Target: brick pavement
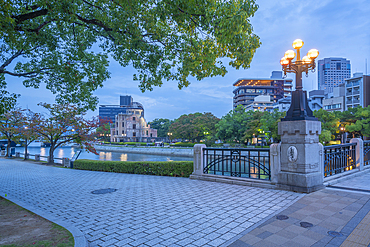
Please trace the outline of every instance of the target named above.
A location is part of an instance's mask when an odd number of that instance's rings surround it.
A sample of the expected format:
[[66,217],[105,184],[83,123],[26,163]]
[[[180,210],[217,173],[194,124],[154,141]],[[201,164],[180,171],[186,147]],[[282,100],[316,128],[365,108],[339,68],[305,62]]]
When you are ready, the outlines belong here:
[[[232,239],[222,246],[238,247],[263,246],[293,246],[297,247],[304,246],[325,246],[330,247],[339,246],[348,247],[346,246],[370,247],[370,173],[363,173],[359,176],[335,184],[335,188],[346,188],[344,189],[335,189],[329,188],[305,195],[278,214],[288,216],[288,219],[282,220],[277,219],[276,215],[270,217],[263,222],[256,224],[240,234],[242,236],[237,239]],[[301,222],[307,222],[312,224],[312,226],[305,228],[301,226]]]
[[[236,238],[247,229],[276,214],[303,196],[297,193],[228,184],[209,182],[184,178],[167,177],[74,170],[44,166],[18,160],[0,159],[0,196],[8,195],[7,199],[20,201],[25,205],[29,205],[38,209],[39,214],[45,212],[81,230],[85,235],[91,246],[220,246]],[[93,190],[114,188],[118,191],[108,194],[91,194]]]

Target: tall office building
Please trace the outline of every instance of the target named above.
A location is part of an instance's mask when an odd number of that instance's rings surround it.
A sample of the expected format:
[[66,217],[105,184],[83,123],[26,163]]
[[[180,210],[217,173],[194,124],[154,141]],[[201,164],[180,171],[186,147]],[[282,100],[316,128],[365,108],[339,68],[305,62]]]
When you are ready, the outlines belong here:
[[370,76],[366,75],[363,75],[363,73],[354,73],[353,77],[345,80],[345,99],[346,97],[345,105],[345,109],[348,110],[348,108],[354,108],[358,106],[366,107],[370,105]]
[[318,61],[318,90],[324,90],[325,94],[332,93],[334,88],[345,82],[345,79],[350,78],[351,74],[351,70],[350,61],[344,58],[325,58]]
[[243,78],[236,81],[233,85],[235,88],[233,91],[234,96],[233,99],[233,110],[239,105],[243,105],[245,107],[255,103],[254,100],[257,96],[262,95],[269,95],[271,104],[272,103],[276,102],[280,99],[291,96],[292,86],[292,79],[283,79],[281,71],[273,71],[271,78]]
[[100,105],[99,108],[99,117],[105,119],[112,121],[112,123],[115,123],[115,116],[121,113],[124,114],[129,113],[130,111],[139,110],[143,110],[139,112],[141,112],[142,116],[144,116],[144,109],[142,104],[137,102],[133,102],[133,98],[130,96],[120,96],[120,105]]

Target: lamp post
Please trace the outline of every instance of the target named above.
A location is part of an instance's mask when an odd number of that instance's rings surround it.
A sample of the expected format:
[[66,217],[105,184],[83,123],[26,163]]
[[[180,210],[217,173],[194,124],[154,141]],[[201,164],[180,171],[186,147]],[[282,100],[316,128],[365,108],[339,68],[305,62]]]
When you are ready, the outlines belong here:
[[341,135],[341,144],[345,143],[345,139],[344,141],[345,137],[344,139],[345,133],[345,127],[341,124],[340,123],[339,128]]
[[173,133],[169,132],[170,133],[167,133],[169,140],[169,142],[171,142],[171,138]]
[[[300,54],[300,50],[304,43],[301,39],[296,39],[293,43],[293,47],[297,51],[291,50],[286,51],[284,57],[280,61],[285,77],[287,73],[295,73],[296,77],[296,90],[292,92],[291,104],[285,118],[281,120],[283,121],[313,120],[318,121],[313,115],[312,111],[309,107],[307,99],[307,92],[302,90],[303,89],[302,82],[302,73],[306,73],[307,76],[309,71],[314,71],[315,67],[315,60],[319,54],[318,50],[314,49],[309,50],[306,56],[301,59]],[[295,61],[292,60],[296,57]]]
[[28,152],[27,147],[28,149],[28,145],[27,141],[28,143],[27,136],[28,128],[26,125],[24,128],[26,133],[25,134],[25,149],[24,160],[27,160],[28,156]]

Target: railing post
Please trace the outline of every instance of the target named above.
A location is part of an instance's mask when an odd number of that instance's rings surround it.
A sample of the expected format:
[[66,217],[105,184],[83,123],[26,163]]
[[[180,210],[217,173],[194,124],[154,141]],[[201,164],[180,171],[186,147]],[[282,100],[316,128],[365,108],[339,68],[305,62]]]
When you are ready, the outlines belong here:
[[193,175],[203,175],[203,171],[204,167],[203,162],[203,149],[207,147],[206,146],[205,144],[195,144],[194,147],[193,151],[194,149],[193,167]]
[[40,154],[35,154],[35,161],[40,161]]
[[356,143],[356,149],[355,147],[356,157],[356,168],[359,168],[360,171],[364,169],[364,161],[363,144],[363,140],[359,138],[352,138],[350,142],[351,143]]
[[62,158],[62,163],[64,167],[68,167],[69,169],[71,167],[70,163],[70,159],[68,158]]
[[16,152],[15,155],[16,158],[20,158],[20,152]]
[[280,170],[280,166],[281,144],[279,143],[275,143],[270,146],[270,166],[271,182],[276,184],[278,182],[278,178],[277,176]]

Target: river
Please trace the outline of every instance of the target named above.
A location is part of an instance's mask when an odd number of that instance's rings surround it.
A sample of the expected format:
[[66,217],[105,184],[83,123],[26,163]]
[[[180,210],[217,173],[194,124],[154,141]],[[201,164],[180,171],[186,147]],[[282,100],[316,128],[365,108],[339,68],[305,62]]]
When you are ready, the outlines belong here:
[[[132,153],[111,152],[103,151],[97,151],[99,155],[95,155],[84,150],[80,155],[78,159],[102,160],[121,161],[192,161],[194,158],[188,157],[169,156],[159,155],[155,155]],[[54,158],[61,158],[65,157],[71,159],[77,150],[82,150],[77,148],[71,147],[59,147],[54,152]],[[48,156],[50,147],[28,147],[28,153],[32,155],[36,154],[40,154],[42,156]],[[15,150],[17,152],[24,153],[24,147],[16,147]],[[59,159],[54,162],[60,163]],[[41,160],[46,160],[46,158],[41,158]],[[33,155],[29,158],[33,159]]]

